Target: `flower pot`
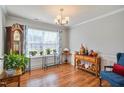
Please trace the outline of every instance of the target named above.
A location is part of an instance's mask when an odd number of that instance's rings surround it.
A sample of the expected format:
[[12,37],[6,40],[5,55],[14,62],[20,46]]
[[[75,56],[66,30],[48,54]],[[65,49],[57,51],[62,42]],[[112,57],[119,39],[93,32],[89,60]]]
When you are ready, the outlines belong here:
[[6,70],[6,73],[10,75],[15,73],[15,70],[11,69],[7,69],[9,70]]
[[20,68],[16,68],[15,73],[18,74],[22,74],[22,69]]

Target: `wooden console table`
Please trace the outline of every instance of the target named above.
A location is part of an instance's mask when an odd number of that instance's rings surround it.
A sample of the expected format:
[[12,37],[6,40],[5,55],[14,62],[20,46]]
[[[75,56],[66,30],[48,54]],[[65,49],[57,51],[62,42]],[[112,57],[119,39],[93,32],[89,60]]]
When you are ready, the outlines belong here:
[[[82,60],[84,63],[84,64],[81,65],[81,69],[85,70],[86,71],[90,72],[96,75],[97,77],[99,74],[101,65],[101,61],[100,57],[92,57],[83,55],[79,55],[75,54],[74,57],[74,68],[77,68],[81,62]],[[90,66],[86,68],[85,66],[85,61],[87,65],[87,63],[92,65],[90,65]]]

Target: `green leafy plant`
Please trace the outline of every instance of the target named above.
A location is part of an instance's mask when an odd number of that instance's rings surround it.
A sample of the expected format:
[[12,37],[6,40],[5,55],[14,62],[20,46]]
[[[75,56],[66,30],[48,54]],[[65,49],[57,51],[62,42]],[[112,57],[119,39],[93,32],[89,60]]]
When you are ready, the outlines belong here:
[[56,52],[56,49],[53,49],[53,52]]
[[29,54],[32,54],[30,55],[35,56],[37,53],[37,51],[30,51]]
[[7,56],[7,53],[4,57],[5,69],[15,69],[19,68],[24,69],[29,61],[29,59],[23,55],[15,54],[16,53],[13,53],[9,54]]
[[55,50],[57,49],[54,49],[52,51],[54,55],[57,51]]
[[47,48],[46,50],[46,54],[49,55],[51,53],[51,49]]
[[43,55],[43,50],[41,50],[40,53],[40,55]]

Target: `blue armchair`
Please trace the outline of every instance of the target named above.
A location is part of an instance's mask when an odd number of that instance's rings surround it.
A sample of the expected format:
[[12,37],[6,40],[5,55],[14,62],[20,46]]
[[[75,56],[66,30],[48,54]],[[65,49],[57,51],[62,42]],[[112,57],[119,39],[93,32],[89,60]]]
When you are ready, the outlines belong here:
[[[100,81],[100,86],[102,86],[102,79],[105,80],[106,80],[112,85],[110,86],[117,87],[124,87],[124,76],[119,75],[111,71],[107,71],[106,68],[113,68],[113,66],[104,66],[104,71],[101,71],[100,74],[100,79],[99,77]],[[119,64],[123,66],[124,66],[124,53],[118,53],[117,56],[117,64]]]

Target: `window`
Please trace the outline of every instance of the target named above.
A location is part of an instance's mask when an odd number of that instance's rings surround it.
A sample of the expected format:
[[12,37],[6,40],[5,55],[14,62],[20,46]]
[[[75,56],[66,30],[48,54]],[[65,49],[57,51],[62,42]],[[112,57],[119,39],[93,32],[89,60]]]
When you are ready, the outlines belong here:
[[40,54],[38,53],[42,50],[48,49],[46,48],[55,49],[57,50],[57,46],[58,38],[57,32],[53,32],[40,30],[34,29],[29,28],[27,34],[26,38],[27,37],[26,41],[27,39],[26,43],[27,41],[26,46],[26,54],[29,55],[29,51],[37,51],[37,54]]

